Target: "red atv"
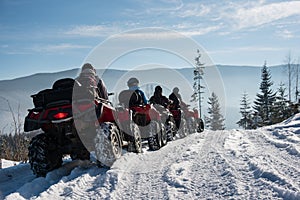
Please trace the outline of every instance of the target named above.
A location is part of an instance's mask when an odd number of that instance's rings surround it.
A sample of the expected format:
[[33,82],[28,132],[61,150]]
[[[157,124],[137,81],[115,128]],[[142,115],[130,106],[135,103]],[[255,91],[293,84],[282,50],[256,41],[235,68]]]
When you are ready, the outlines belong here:
[[176,125],[176,129],[177,137],[182,138],[188,135],[188,129],[186,119],[185,119],[183,111],[179,108],[178,108],[173,104],[171,104],[170,107],[170,111],[172,114]]
[[141,138],[148,141],[149,149],[152,150],[157,150],[166,145],[167,143],[167,136],[165,127],[161,119],[161,115],[153,106],[149,104],[144,105],[140,102],[142,102],[141,97],[137,91],[127,90],[123,90],[119,95],[119,101],[122,108],[131,110],[131,115],[130,119],[132,119],[134,123],[138,125],[138,126],[141,131]]
[[164,124],[166,131],[167,136],[167,140],[170,141],[174,140],[175,134],[176,136],[177,129],[173,114],[171,112],[168,107],[166,108],[163,106],[159,104],[153,104],[154,108],[161,114],[161,120]]
[[182,110],[184,114],[184,117],[186,121],[188,130],[190,134],[193,133],[198,132],[202,132],[204,129],[204,124],[202,119],[200,117],[199,119],[199,114],[197,109],[192,109],[194,110],[189,109],[189,105],[182,105]]
[[204,124],[202,119],[200,118],[199,117],[198,110],[196,109],[192,109],[194,110],[189,109],[189,105],[183,104],[182,103],[180,108],[179,108],[172,104],[171,103],[170,109],[171,113],[172,113],[179,133],[179,137],[184,137],[188,135],[186,134],[189,134],[197,132],[202,132],[204,129]]
[[38,176],[44,176],[50,171],[61,166],[63,155],[68,154],[74,159],[90,159],[90,151],[95,150],[98,159],[105,165],[110,166],[114,160],[120,157],[122,152],[122,147],[126,144],[136,143],[135,152],[141,152],[141,143],[139,131],[127,133],[118,127],[114,116],[118,116],[118,112],[106,101],[99,99],[96,100],[75,98],[73,102],[74,96],[73,92],[76,85],[74,79],[67,78],[56,81],[50,89],[43,90],[36,94],[31,96],[33,98],[34,108],[28,110],[29,112],[25,119],[24,130],[26,132],[41,129],[42,133],[38,134],[32,139],[28,148],[29,152],[29,162],[34,173]]

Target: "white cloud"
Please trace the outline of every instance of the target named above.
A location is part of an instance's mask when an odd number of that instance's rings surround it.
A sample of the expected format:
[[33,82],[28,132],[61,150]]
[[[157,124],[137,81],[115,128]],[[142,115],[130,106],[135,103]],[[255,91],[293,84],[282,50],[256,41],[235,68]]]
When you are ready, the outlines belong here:
[[[119,35],[115,35],[112,37],[117,38],[122,38],[138,40],[138,39],[147,40],[167,40],[179,38],[183,38],[184,37],[180,32],[164,31],[159,30],[157,31],[154,30],[150,32],[139,32],[139,31],[131,33],[132,32],[126,33],[126,32]],[[139,29],[142,30],[144,29]]]
[[237,23],[237,27],[239,28],[243,28],[259,26],[268,23],[295,15],[300,15],[300,1],[293,1],[289,2],[286,2],[274,3],[266,5],[261,5],[255,6],[251,8],[238,8],[231,17]]
[[259,52],[257,51],[263,52],[278,51],[280,51],[284,49],[280,47],[269,47],[265,46],[267,47],[257,46],[244,46],[246,47],[240,47],[235,49],[238,51],[244,51],[248,52],[246,51]]
[[93,48],[93,47],[85,45],[78,45],[66,43],[61,43],[63,44],[47,45],[37,45],[29,49],[38,52],[54,52],[63,53],[61,52],[65,51],[80,49],[86,49]]
[[92,37],[107,36],[113,33],[115,33],[117,32],[117,28],[113,27],[110,27],[102,25],[79,25],[72,28],[72,29],[65,32],[66,35],[83,36],[88,37]]
[[162,0],[158,1],[140,1],[140,3],[142,3],[146,9],[144,12],[139,12],[138,14],[144,15],[145,13],[145,12],[149,14],[150,13],[168,13],[180,10],[182,8],[183,4],[181,0]]
[[198,36],[207,34],[218,30],[221,29],[221,26],[210,26],[212,27],[199,28],[195,30],[187,30],[179,31],[183,34],[187,36]]
[[[163,27],[175,30],[187,36],[198,36],[207,34],[214,32],[219,31],[219,35],[228,35],[231,33],[243,28],[260,28],[261,25],[271,23],[284,22],[278,20],[294,15],[300,15],[300,1],[285,2],[268,4],[263,0],[251,1],[234,3],[230,2],[223,3],[218,2],[210,3],[211,2],[200,3],[196,2],[192,3],[188,3],[177,0],[172,1],[164,0],[160,0],[161,4],[159,7],[152,1],[146,1],[141,3],[141,8],[139,11],[133,10],[128,10],[122,15],[125,17],[123,21],[112,22],[112,24],[98,25],[77,25],[63,32],[64,36],[71,37],[107,37],[128,30],[143,27]],[[169,36],[165,36],[164,33],[159,33],[161,38],[170,38]],[[157,33],[148,35],[147,37],[158,37]],[[293,35],[286,32],[284,36],[291,38]],[[140,37],[131,35],[130,37]],[[153,16],[159,16],[159,20],[158,18]]]
[[126,32],[119,35],[112,36],[117,38],[120,37],[130,39],[138,39],[147,40],[151,39],[160,40],[169,40],[181,38],[185,38],[187,36],[189,37],[194,36],[198,36],[207,34],[214,31],[218,30],[222,27],[220,26],[214,26],[201,28],[197,28],[193,27],[193,29],[192,29],[185,25],[183,26],[179,25],[179,27],[176,26],[176,28],[174,27],[176,31],[172,30],[168,30],[166,29],[165,31],[159,28],[155,28],[149,29],[152,31],[145,32],[141,29],[135,29],[138,31],[132,32],[126,33]]
[[260,46],[245,46],[243,47],[238,47],[222,49],[210,51],[207,52],[210,54],[230,54],[235,53],[237,55],[241,52],[269,52],[282,51],[286,51],[286,49],[281,47],[270,47],[264,46],[266,47]]
[[199,17],[204,16],[210,13],[211,9],[211,8],[202,4],[196,3],[192,3],[188,4],[184,4],[180,10],[179,9],[178,16],[180,17],[184,17],[182,18],[189,17]]
[[295,37],[293,33],[290,31],[286,29],[279,31],[277,33],[278,36],[283,38],[286,39],[290,39]]

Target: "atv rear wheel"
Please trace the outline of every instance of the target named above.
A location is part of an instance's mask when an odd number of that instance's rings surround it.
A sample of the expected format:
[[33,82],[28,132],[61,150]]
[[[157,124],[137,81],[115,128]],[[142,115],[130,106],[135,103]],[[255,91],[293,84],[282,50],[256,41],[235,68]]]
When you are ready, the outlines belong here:
[[38,135],[33,138],[32,139],[28,148],[29,152],[28,154],[29,160],[33,173],[39,177],[44,176],[50,171],[59,167],[62,165],[62,155],[58,148],[58,147],[55,141],[45,133],[43,133]]
[[174,139],[175,134],[176,136],[176,125],[174,120],[171,119],[167,121],[166,128],[167,140],[169,141],[173,141]]
[[142,143],[140,130],[137,124],[133,123],[131,125],[131,132],[133,136],[133,141],[129,141],[128,148],[128,152],[142,153]]
[[163,146],[167,145],[168,141],[168,137],[167,136],[165,125],[161,123],[161,132],[160,130],[161,136],[161,142],[162,146]]
[[159,124],[158,126],[158,122],[152,120],[148,126],[149,131],[150,135],[148,139],[148,142],[149,148],[152,152],[153,151],[160,149],[162,146],[161,134]]
[[122,153],[122,143],[117,126],[112,123],[107,122],[100,124],[100,128],[96,130],[97,134],[95,140],[95,149],[96,157],[101,164],[107,166],[107,167],[111,167],[114,162],[119,158],[121,157]]
[[179,130],[178,131],[180,139],[181,138],[183,138],[187,136],[188,134],[187,124],[185,119],[181,119],[181,125]]
[[188,133],[191,134],[196,133],[197,131],[197,123],[194,117],[191,117],[186,120],[187,124]]
[[198,119],[197,122],[197,132],[199,133],[204,131],[204,123],[202,119]]

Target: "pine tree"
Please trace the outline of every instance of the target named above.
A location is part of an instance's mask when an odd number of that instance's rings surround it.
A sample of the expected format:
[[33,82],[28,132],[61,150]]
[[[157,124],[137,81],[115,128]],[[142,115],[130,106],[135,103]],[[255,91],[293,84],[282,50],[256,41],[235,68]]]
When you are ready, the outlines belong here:
[[208,109],[208,111],[209,117],[207,117],[205,118],[207,126],[212,130],[223,130],[225,129],[224,122],[225,119],[224,118],[220,112],[221,109],[220,106],[217,95],[213,92],[211,96],[211,97],[207,98],[209,99],[208,103],[210,106]]
[[300,65],[299,61],[300,63],[300,57],[296,66],[295,73],[296,74],[295,77],[296,75],[295,80],[296,78],[295,83],[295,99],[296,101],[294,102],[299,103],[300,103],[299,98],[299,71],[300,73],[299,69]]
[[261,119],[259,123],[258,124],[259,127],[272,124],[271,117],[273,109],[273,105],[276,99],[276,93],[273,93],[272,89],[270,87],[274,84],[271,80],[271,74],[265,62],[261,72],[261,77],[262,81],[260,85],[260,87],[261,93],[256,95],[257,97],[253,104],[255,104],[253,108],[257,113],[258,117]]
[[289,52],[286,57],[285,59],[288,76],[288,97],[289,101],[291,101],[292,89],[292,63],[291,52]]
[[201,100],[202,89],[206,88],[205,87],[201,85],[201,80],[203,79],[204,71],[203,72],[204,67],[203,67],[204,65],[205,64],[200,62],[201,55],[199,50],[197,50],[198,56],[195,58],[196,66],[194,70],[194,82],[193,86],[194,92],[191,97],[191,102],[195,101],[194,102],[198,101],[199,111],[199,115],[201,119],[202,112],[201,105],[202,98]]
[[278,123],[283,121],[292,115],[292,111],[289,105],[289,101],[287,99],[288,95],[286,93],[286,88],[284,84],[282,82],[279,86],[278,91],[277,89],[276,101],[274,104],[273,110],[272,121],[274,123]]
[[242,96],[240,107],[240,112],[242,116],[242,117],[237,123],[239,126],[245,129],[251,129],[253,125],[251,114],[251,110],[250,101],[247,93],[244,93]]

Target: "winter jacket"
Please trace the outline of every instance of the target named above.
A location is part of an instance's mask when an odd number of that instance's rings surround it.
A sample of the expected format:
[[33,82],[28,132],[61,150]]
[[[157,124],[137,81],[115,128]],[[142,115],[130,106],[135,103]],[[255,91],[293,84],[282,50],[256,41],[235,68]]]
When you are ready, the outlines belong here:
[[145,105],[148,104],[148,101],[146,97],[144,92],[137,86],[131,86],[133,87],[129,87],[129,90],[135,91],[139,93],[139,94],[142,98],[143,102]]
[[169,100],[167,97],[157,93],[153,93],[155,94],[150,98],[149,102],[150,100],[150,103],[162,105],[162,106],[166,107],[168,106],[170,101]]
[[174,107],[174,108],[178,109],[176,108],[180,108],[181,100],[181,96],[178,94],[172,93],[169,95],[169,99],[171,100]]
[[76,81],[77,79],[80,83],[85,84],[88,86],[94,87],[97,89],[97,93],[99,97],[104,99],[108,100],[108,95],[106,87],[104,83],[94,71],[90,69],[84,69],[76,79]]

